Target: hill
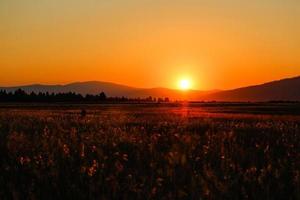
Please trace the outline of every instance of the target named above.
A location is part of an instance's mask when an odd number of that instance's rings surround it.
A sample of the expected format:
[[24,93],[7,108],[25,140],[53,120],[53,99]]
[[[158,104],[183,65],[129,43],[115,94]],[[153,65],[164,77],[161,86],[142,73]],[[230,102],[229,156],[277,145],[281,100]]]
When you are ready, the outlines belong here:
[[21,89],[29,93],[32,92],[38,93],[39,92],[60,93],[73,92],[78,93],[83,95],[90,94],[98,94],[103,91],[104,92],[108,95],[111,96],[121,96],[132,92],[138,89],[118,84],[111,83],[107,82],[94,81],[90,81],[88,82],[77,82],[69,84],[63,85],[44,85],[38,84],[22,86],[10,87],[0,87],[0,90],[13,91],[14,91],[20,88]]
[[105,92],[107,96],[114,97],[123,97],[121,96],[132,98],[145,98],[150,96],[155,97],[168,97],[174,100],[190,100],[197,101],[201,100],[212,101],[300,101],[300,76],[296,77],[269,82],[264,84],[240,88],[231,90],[221,91],[214,90],[210,91],[201,91],[197,90],[183,91],[165,88],[137,88],[124,85],[107,82],[94,81],[84,82],[79,82],[63,85],[40,85],[40,84],[12,87],[0,87],[0,90],[4,90],[12,92],[20,88],[21,89],[29,93],[33,91],[34,93],[43,92],[55,93],[64,92],[75,92],[83,95],[90,94],[98,94],[101,92]]
[[201,98],[204,100],[229,101],[300,101],[300,76],[296,77],[290,78],[269,82],[264,84],[246,87],[230,90],[214,93]]
[[5,90],[9,92],[13,92],[20,88],[28,93],[33,92],[37,93],[39,92],[60,93],[73,92],[78,93],[83,95],[90,94],[98,94],[103,91],[107,96],[114,97],[118,96],[119,97],[123,97],[121,96],[132,98],[145,98],[150,96],[155,97],[168,97],[171,99],[176,99],[180,100],[185,99],[197,100],[201,96],[211,93],[210,91],[207,92],[194,90],[188,91],[181,91],[172,89],[164,88],[136,88],[114,83],[107,82],[93,81],[87,82],[79,82],[63,85],[44,85],[38,84],[22,86],[10,87],[0,87],[0,90]]

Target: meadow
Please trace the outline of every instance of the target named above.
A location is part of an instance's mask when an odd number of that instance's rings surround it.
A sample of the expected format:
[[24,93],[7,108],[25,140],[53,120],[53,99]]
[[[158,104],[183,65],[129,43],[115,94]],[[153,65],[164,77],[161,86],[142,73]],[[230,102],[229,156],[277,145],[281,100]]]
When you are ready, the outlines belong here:
[[163,199],[300,199],[300,105],[296,103],[259,103],[255,104],[187,103],[167,103],[165,104],[122,104],[108,105],[25,104],[0,104],[0,199]]

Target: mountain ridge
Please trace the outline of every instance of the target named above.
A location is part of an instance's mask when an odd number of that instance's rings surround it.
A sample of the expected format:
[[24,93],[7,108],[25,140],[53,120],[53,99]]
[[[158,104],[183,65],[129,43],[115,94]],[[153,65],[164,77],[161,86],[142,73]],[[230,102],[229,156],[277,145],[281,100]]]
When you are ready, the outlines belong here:
[[300,101],[300,76],[296,76],[294,77],[281,79],[261,84],[238,88],[230,90],[223,91],[208,95],[207,95],[201,99],[205,100],[228,101]]
[[145,98],[150,96],[155,97],[168,97],[173,100],[212,101],[290,101],[300,101],[300,76],[295,76],[297,77],[286,78],[260,84],[228,90],[221,91],[215,90],[206,91],[196,90],[180,91],[182,90],[171,89],[162,87],[150,88],[141,88],[133,87],[116,83],[101,81],[96,81],[74,82],[67,84],[43,85],[45,84],[33,84],[21,86],[5,87],[0,87],[0,90],[5,90],[11,93],[19,88],[29,93],[32,92],[47,92],[51,93],[68,92],[75,92],[83,95],[90,94],[99,94],[100,92],[104,92],[108,95],[106,96],[117,97],[139,98]]

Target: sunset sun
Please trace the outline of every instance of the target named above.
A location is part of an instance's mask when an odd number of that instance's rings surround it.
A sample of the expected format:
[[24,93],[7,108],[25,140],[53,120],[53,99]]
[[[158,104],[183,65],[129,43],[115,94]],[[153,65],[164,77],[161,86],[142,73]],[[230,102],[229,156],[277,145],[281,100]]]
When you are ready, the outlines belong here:
[[183,79],[179,81],[179,88],[182,90],[189,90],[191,88],[191,84],[190,80],[186,79]]

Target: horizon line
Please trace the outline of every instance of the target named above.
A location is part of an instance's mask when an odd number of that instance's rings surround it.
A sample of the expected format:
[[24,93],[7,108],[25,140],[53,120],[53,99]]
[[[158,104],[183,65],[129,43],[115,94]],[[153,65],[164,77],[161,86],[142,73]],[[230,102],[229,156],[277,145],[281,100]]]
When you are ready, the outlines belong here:
[[[16,85],[5,85],[7,86],[0,85],[0,88],[15,88],[19,87],[38,86],[65,86],[73,84],[87,83],[91,83],[93,82],[97,83],[112,84],[124,87],[128,87],[134,89],[160,89],[179,90],[180,92],[180,89],[176,88],[172,88],[159,86],[155,87],[140,87],[132,86],[125,84],[108,81],[94,80],[87,80],[85,81],[76,81],[61,83],[40,83],[42,82],[31,83],[25,84],[27,83]],[[297,76],[292,76],[284,78],[281,78],[264,82],[252,84],[253,85],[238,86],[233,88],[223,89],[196,89],[192,88],[187,91],[223,91],[232,90],[257,86],[279,81],[297,78],[300,78],[300,75],[295,75]]]

